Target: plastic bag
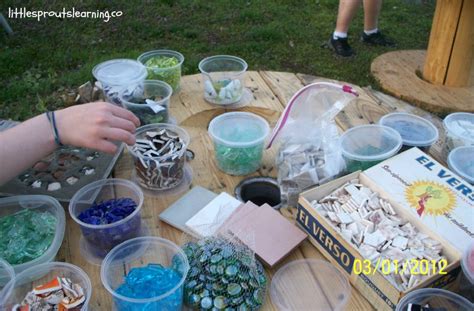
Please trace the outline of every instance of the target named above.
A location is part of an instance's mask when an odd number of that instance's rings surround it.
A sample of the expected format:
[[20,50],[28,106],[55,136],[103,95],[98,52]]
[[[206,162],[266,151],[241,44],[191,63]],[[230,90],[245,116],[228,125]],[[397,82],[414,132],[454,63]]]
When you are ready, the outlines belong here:
[[350,86],[324,82],[319,82],[305,86],[293,95],[273,131],[267,149],[275,143],[279,144],[279,150],[276,162],[278,170],[278,181],[280,186],[282,207],[296,206],[299,193],[306,188],[326,182],[338,176],[344,169],[345,165],[339,144],[339,135],[334,119],[337,114],[353,99],[359,95]]

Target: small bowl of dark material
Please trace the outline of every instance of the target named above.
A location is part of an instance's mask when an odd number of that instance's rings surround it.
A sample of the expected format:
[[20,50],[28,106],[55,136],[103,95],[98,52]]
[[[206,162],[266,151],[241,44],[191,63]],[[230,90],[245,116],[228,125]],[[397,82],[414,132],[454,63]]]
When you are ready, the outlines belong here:
[[266,177],[252,177],[243,180],[239,183],[235,189],[235,195],[237,199],[243,202],[250,201],[259,206],[260,206],[266,203],[273,207],[275,209],[281,208],[281,198],[280,189],[278,183],[274,178]]
[[412,114],[406,113],[391,113],[382,117],[379,122],[380,124],[394,129],[401,135],[403,144],[402,149],[399,151],[402,152],[413,147],[417,147],[426,152],[428,152],[431,145],[437,141],[439,137],[438,129],[428,120]]

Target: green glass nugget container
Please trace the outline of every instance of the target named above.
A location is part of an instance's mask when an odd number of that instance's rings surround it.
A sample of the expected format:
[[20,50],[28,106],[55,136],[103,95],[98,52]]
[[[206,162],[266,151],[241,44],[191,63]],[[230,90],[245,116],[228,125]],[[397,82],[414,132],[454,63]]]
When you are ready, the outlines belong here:
[[269,125],[264,119],[254,114],[246,112],[229,112],[221,115],[213,119],[209,125],[208,132],[214,143],[215,155],[219,169],[230,175],[246,175],[254,172],[260,167],[262,159],[265,139],[268,135],[269,131]]

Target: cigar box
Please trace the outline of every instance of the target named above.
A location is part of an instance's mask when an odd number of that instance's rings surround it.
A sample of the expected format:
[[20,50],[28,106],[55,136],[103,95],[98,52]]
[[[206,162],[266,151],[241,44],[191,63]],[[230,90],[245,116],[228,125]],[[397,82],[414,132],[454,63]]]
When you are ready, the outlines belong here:
[[[451,241],[457,234],[448,234],[441,232],[428,221],[424,220],[415,209],[399,198],[404,192],[403,187],[388,183],[386,179],[396,177],[382,176],[378,170],[382,170],[389,162],[393,175],[397,175],[395,167],[400,167],[407,171],[407,175],[419,176],[426,181],[431,181],[428,177],[420,172],[425,169],[423,165],[409,164],[407,159],[412,157],[414,161],[422,156],[432,160],[429,156],[417,149],[412,149],[363,172],[359,171],[332,181],[326,184],[310,189],[300,194],[297,209],[297,224],[307,233],[312,244],[333,264],[346,274],[352,285],[360,291],[377,310],[394,310],[400,299],[409,292],[419,288],[432,287],[452,289],[456,279],[461,270],[459,265],[462,253]],[[378,193],[379,197],[390,203],[399,217],[409,222],[420,232],[441,243],[442,247],[442,254],[449,262],[443,270],[444,274],[437,273],[422,279],[421,283],[406,290],[402,290],[389,281],[383,273],[372,266],[372,273],[354,273],[354,263],[365,259],[357,247],[345,239],[332,223],[312,206],[311,202],[320,200],[355,178],[359,178],[359,182],[373,191]],[[468,203],[462,198],[455,196],[459,202]],[[416,180],[406,179],[410,180],[407,184],[415,184]],[[462,235],[458,239],[471,239]],[[447,174],[455,175],[443,168]],[[419,159],[419,161],[425,162],[426,160]],[[452,189],[448,191],[456,191]]]

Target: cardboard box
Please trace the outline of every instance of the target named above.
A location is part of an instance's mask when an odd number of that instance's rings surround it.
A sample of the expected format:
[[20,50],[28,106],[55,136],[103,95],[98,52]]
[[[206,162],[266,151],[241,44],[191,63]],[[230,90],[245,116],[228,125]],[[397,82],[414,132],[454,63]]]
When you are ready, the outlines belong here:
[[[459,263],[462,254],[442,237],[434,232],[416,216],[407,209],[394,200],[392,196],[364,174],[360,172],[356,172],[328,183],[301,193],[298,202],[297,223],[309,236],[311,243],[333,264],[346,273],[352,285],[378,310],[394,310],[396,305],[403,296],[412,290],[427,287],[449,288],[453,285],[460,271]],[[361,183],[379,193],[380,197],[390,202],[400,218],[407,220],[420,231],[441,242],[443,247],[442,253],[448,260],[448,265],[445,270],[447,275],[433,275],[416,286],[405,292],[398,290],[383,274],[378,271],[370,275],[356,275],[353,271],[354,261],[358,259],[363,260],[355,245],[346,241],[329,221],[312,207],[310,202],[321,199],[354,178],[359,178]]]

